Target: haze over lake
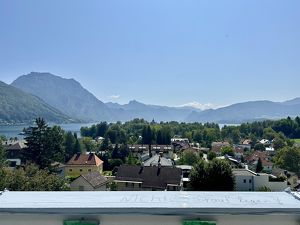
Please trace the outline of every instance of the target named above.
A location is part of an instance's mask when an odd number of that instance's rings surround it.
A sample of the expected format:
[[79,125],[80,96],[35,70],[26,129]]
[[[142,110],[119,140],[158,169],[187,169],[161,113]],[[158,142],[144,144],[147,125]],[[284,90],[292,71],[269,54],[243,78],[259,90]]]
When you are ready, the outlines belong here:
[[[22,139],[25,137],[22,135],[20,135],[20,132],[22,132],[24,127],[25,128],[29,126],[30,125],[25,125],[0,125],[0,136],[3,135],[9,138],[12,137],[19,137],[17,138]],[[94,124],[92,123],[73,123],[71,124],[59,124],[60,127],[66,131],[70,131],[74,133],[75,132],[80,138],[80,129],[81,127],[90,126]],[[53,126],[55,124],[49,124],[49,126]]]

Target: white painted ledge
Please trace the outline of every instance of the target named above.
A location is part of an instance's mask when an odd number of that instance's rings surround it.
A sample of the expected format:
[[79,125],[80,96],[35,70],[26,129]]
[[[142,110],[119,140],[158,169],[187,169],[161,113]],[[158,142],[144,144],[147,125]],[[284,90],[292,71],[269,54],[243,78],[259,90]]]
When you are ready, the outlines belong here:
[[54,214],[131,214],[154,215],[175,215],[200,214],[227,214],[234,215],[249,214],[253,215],[278,214],[283,214],[300,215],[300,200],[291,194],[283,192],[3,192],[0,196],[0,214],[13,213]]

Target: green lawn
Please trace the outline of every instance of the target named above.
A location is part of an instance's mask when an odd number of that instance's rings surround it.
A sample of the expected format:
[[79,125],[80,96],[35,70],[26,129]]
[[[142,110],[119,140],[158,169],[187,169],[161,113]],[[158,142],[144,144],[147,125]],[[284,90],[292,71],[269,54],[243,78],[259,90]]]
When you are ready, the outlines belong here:
[[292,139],[296,142],[294,143],[300,144],[300,139]]

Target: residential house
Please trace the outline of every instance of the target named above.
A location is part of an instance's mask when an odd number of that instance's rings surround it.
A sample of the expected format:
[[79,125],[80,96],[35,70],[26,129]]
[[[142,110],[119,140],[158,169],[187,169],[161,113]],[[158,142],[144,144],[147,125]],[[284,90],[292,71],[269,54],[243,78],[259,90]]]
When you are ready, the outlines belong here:
[[200,152],[201,150],[201,149],[193,147],[189,147],[189,148],[182,150],[181,153],[187,152],[191,152],[191,151],[195,153],[196,154]]
[[212,145],[211,150],[211,151],[215,153],[217,157],[219,157],[223,154],[221,154],[221,150],[223,147],[227,147],[232,146],[227,142],[212,142],[211,147]]
[[103,161],[99,158],[93,153],[86,154],[80,153],[78,153],[73,156],[67,163],[65,167],[65,176],[76,177],[80,176],[80,175],[92,172],[98,172],[102,173],[103,169]]
[[241,143],[244,145],[250,145],[251,147],[252,141],[251,139],[246,139]]
[[177,152],[181,152],[181,151],[190,147],[190,144],[188,142],[184,142],[176,141],[174,142],[172,142],[172,147],[173,145],[174,152],[179,153]]
[[151,145],[151,153],[152,155],[159,154],[160,154],[167,158],[173,158],[174,154],[174,147],[171,145]]
[[149,156],[149,145],[141,145],[136,144],[132,145],[127,145],[127,147],[130,153],[131,152],[134,156],[139,157],[142,155],[146,155],[147,153]]
[[267,154],[272,156],[275,155],[275,149],[272,147],[266,147],[265,150],[267,153]]
[[234,154],[237,159],[240,160],[244,157],[244,152],[245,154],[244,148],[243,148],[239,146],[234,146]]
[[253,153],[246,157],[245,156],[245,160],[251,169],[255,170],[259,158],[261,159],[263,168],[263,172],[270,173],[272,173],[273,164],[271,161],[271,157],[264,151],[254,151]]
[[271,141],[266,139],[263,139],[258,142],[264,145],[270,145],[271,143]]
[[[229,162],[232,168],[243,168],[243,164],[242,166],[241,161],[229,155],[225,155],[224,157],[223,155],[224,159],[225,159]],[[223,157],[217,157],[220,159]]]
[[116,175],[115,182],[117,186],[117,191],[178,191],[182,189],[182,172],[180,168],[166,167],[160,167],[162,166],[154,167],[139,166],[129,165],[121,165],[118,170]]
[[9,167],[15,168],[13,167],[19,166],[24,162],[23,151],[26,147],[26,141],[24,140],[16,140],[18,141],[13,140],[10,140],[2,142],[3,147],[6,152],[7,161],[9,162]]
[[299,185],[300,181],[299,179],[300,173],[297,173],[289,171],[280,168],[275,167],[272,171],[272,175],[276,176],[277,177],[285,177],[287,180],[288,185],[292,190],[296,190],[298,188],[295,188]]
[[269,174],[261,173],[256,173],[250,170],[246,169],[233,169],[233,174],[235,178],[235,190],[238,191],[259,191],[261,187],[262,188],[264,187],[268,188],[272,191],[284,191],[287,187],[287,181],[278,180],[273,176]]
[[96,171],[97,172],[93,172],[81,175],[70,184],[71,191],[106,191],[106,186],[108,182],[108,179],[102,175],[101,176],[100,172]]
[[243,148],[245,150],[249,150],[250,152],[251,148],[251,145],[249,144],[250,145],[242,144],[233,144],[234,149],[236,147]]
[[159,165],[163,167],[173,167],[173,165],[174,165],[172,160],[164,157],[163,156],[159,154],[155,154],[155,155],[151,157],[151,158],[147,160],[143,163],[145,167],[150,166],[159,166]]
[[189,139],[187,138],[183,138],[179,136],[175,136],[171,139],[171,143],[176,142],[180,142],[189,143]]

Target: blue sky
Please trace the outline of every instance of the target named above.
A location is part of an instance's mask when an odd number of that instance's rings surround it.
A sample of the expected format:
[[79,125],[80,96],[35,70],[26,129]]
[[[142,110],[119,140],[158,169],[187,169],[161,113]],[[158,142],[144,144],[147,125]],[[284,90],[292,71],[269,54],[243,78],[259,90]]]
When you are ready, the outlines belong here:
[[178,0],[139,0],[79,1],[75,0],[63,1],[59,0],[43,1],[0,0],[0,80],[9,83],[19,76],[34,71],[45,71],[68,78],[74,78],[101,100],[125,103],[132,99],[146,103],[176,106],[194,102],[219,106],[243,101],[265,99],[279,101],[299,97],[300,71],[300,1],[296,0],[279,1],[273,0],[224,1]]

